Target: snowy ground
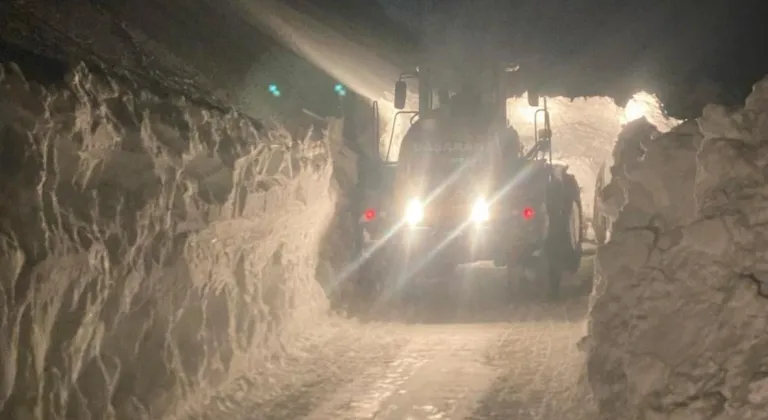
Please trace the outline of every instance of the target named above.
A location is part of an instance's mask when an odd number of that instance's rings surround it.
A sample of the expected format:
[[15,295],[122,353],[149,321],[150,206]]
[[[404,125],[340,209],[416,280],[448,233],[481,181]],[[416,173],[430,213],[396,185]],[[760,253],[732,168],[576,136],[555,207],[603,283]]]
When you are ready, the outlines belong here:
[[[238,392],[209,403],[205,409],[205,419],[349,419],[399,420],[404,419],[501,419],[520,420],[591,419],[593,412],[588,393],[582,382],[583,356],[575,345],[585,332],[587,297],[573,282],[562,302],[547,302],[540,297],[511,295],[503,278],[503,271],[481,263],[459,269],[455,277],[413,285],[403,290],[399,302],[367,321],[337,319],[330,323],[337,331],[324,342],[314,344],[304,357],[294,360],[289,368],[275,368],[271,375],[273,395],[270,399],[263,384],[243,383]],[[578,276],[592,276],[591,258],[585,258],[585,264]]]

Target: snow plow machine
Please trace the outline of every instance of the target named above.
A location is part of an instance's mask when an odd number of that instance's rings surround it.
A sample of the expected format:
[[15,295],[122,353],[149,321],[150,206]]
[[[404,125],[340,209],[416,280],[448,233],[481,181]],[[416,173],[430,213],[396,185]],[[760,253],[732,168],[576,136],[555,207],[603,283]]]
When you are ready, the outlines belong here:
[[[457,94],[432,88],[426,68],[402,75],[395,85],[395,121],[403,116],[410,117],[410,125],[400,145],[397,160],[390,156],[394,131],[380,160],[361,169],[366,175],[359,186],[366,191],[360,203],[356,245],[358,267],[354,282],[362,297],[381,299],[413,278],[447,276],[460,264],[492,260],[497,267],[506,267],[507,278],[513,290],[541,291],[553,298],[558,296],[564,275],[577,272],[581,262],[583,234],[582,211],[579,185],[566,166],[553,163],[550,117],[545,98],[540,98],[533,89],[528,89],[528,102],[535,110],[533,144],[525,150],[514,127],[508,125],[506,105],[516,68],[501,65],[494,78],[495,89],[477,89],[467,82]],[[405,110],[408,79],[419,79],[419,110]],[[378,122],[378,106],[374,103],[374,121]],[[378,144],[380,137],[377,129],[375,135]]]

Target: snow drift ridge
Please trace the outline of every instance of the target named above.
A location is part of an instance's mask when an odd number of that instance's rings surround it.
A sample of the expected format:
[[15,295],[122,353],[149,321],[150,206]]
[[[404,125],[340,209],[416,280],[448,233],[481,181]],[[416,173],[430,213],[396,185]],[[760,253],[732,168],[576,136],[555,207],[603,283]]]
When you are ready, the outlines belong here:
[[129,83],[90,73],[83,65],[71,71],[64,86],[44,87],[26,80],[18,67],[12,64],[0,66],[0,257],[0,418],[136,419],[169,416],[291,344],[327,308],[327,298],[315,278],[319,242],[335,208],[328,189],[332,171],[328,140],[296,142],[278,128],[259,131],[249,119],[195,107],[181,98],[162,99]]
[[768,408],[768,304],[765,294],[768,283],[768,233],[765,209],[768,203],[768,77],[756,85],[742,109],[732,113],[719,106],[708,106],[699,120],[685,122],[664,135],[643,119],[627,125],[619,138],[610,189],[619,193],[606,204],[615,206],[612,240],[597,250],[595,289],[590,314],[590,334],[586,342],[588,357],[588,377],[603,419],[764,419]]

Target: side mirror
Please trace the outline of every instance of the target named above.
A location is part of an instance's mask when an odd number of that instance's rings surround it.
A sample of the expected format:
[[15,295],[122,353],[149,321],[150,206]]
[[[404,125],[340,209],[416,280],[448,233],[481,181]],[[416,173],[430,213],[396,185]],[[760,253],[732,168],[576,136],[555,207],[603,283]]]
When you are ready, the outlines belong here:
[[539,95],[538,91],[534,88],[529,88],[528,92],[527,93],[527,98],[529,106],[538,108],[539,106]]
[[399,110],[405,109],[405,105],[407,94],[407,86],[405,81],[400,80],[395,83],[394,102],[394,107]]

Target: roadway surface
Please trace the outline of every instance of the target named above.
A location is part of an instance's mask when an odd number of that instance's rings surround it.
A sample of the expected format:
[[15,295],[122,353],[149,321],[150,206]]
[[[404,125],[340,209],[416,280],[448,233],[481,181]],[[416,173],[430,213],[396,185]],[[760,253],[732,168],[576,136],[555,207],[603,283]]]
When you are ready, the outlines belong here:
[[273,382],[273,397],[267,397],[258,377],[238,384],[238,391],[208,404],[205,418],[292,420],[349,420],[366,419],[387,420],[482,419],[515,420],[577,420],[594,418],[588,394],[581,385],[583,360],[576,344],[584,334],[588,295],[577,284],[579,280],[592,275],[592,258],[586,257],[577,278],[571,278],[560,301],[551,302],[540,296],[511,294],[503,276],[504,271],[484,264],[461,268],[453,278],[425,281],[403,288],[398,299],[364,321],[337,320],[336,329],[323,342],[305,350],[281,376],[269,374]]

